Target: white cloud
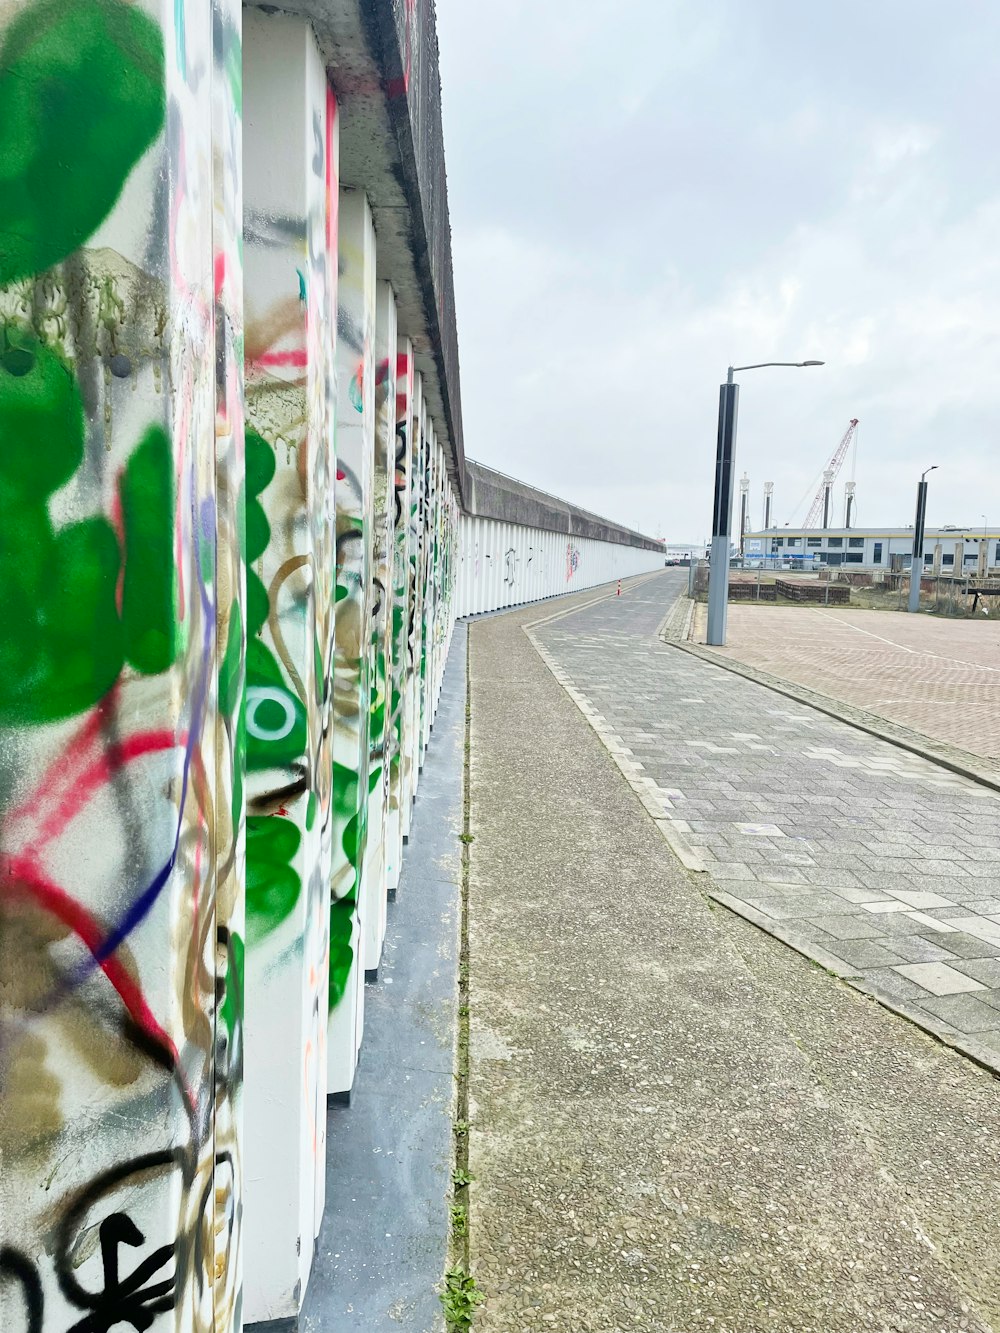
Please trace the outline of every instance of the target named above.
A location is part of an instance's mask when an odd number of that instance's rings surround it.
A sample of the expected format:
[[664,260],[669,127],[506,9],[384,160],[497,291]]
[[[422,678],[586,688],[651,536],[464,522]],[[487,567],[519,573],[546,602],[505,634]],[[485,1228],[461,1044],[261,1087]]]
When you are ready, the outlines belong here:
[[[701,538],[709,523],[718,385],[729,362],[821,357],[823,370],[747,372],[742,385],[738,467],[750,470],[755,514],[764,480],[773,480],[782,518],[820,470],[852,416],[859,416],[858,508],[865,521],[905,521],[922,467],[937,461],[928,520],[963,522],[1000,503],[995,464],[1000,423],[995,384],[1000,348],[1000,171],[992,141],[999,100],[988,75],[1000,19],[951,9],[946,30],[926,6],[903,35],[855,0],[837,7],[841,27],[791,28],[766,0],[753,12],[712,8],[631,0],[612,29],[604,4],[499,7],[499,18],[462,0],[438,0],[468,454],[617,519],[680,539]],[[852,57],[852,24],[869,24],[863,54]],[[955,87],[931,87],[918,75],[925,63]],[[505,78],[485,88],[479,58]]]

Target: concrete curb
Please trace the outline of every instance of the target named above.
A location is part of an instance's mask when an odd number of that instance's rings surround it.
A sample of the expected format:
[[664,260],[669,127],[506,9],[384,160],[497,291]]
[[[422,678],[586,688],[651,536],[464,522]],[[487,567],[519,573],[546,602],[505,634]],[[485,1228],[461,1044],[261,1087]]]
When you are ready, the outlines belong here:
[[[689,845],[683,835],[687,828],[686,821],[671,818],[669,812],[655,795],[659,784],[645,776],[643,767],[602,715],[597,712],[583,693],[576,688],[571,678],[562,669],[533,632],[535,627],[572,615],[618,594],[611,593],[570,609],[522,625],[522,629],[543,662],[589,723],[676,857],[688,871],[705,874],[707,869],[693,847]],[[630,587],[639,586],[638,582],[631,582]]]
[[786,681],[758,668],[736,661],[722,658],[707,647],[687,641],[693,619],[695,603],[691,600],[683,638],[673,636],[670,614],[661,625],[657,634],[664,643],[771,690],[795,702],[803,704],[888,744],[907,751],[925,760],[987,788],[1000,793],[1000,780],[938,752],[930,741],[922,741],[917,734],[901,727],[898,733],[880,723],[876,716],[843,704],[827,695]]
[[921,1010],[891,998],[859,972],[827,952],[820,946],[804,939],[782,922],[775,921],[743,901],[719,890],[708,889],[708,897],[818,965],[879,1005],[924,1031],[930,1037],[971,1060],[996,1078],[1000,1078],[1000,1057],[972,1036],[962,1033]]

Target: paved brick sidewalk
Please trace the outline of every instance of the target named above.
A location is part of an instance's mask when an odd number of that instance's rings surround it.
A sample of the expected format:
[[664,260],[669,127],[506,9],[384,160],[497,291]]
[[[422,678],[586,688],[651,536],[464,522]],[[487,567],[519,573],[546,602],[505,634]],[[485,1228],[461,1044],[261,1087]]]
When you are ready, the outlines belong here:
[[[986,759],[1000,760],[1000,622],[993,620],[953,620],[880,611],[731,605],[729,609],[727,647],[716,652],[858,707]],[[705,607],[697,607],[692,636],[693,642],[705,643]]]
[[591,709],[604,737],[623,751],[633,774],[701,859],[712,895],[944,1038],[1000,1071],[1000,825],[997,793],[659,641],[655,631],[680,588],[679,576],[667,574],[623,595],[534,628],[538,643]]

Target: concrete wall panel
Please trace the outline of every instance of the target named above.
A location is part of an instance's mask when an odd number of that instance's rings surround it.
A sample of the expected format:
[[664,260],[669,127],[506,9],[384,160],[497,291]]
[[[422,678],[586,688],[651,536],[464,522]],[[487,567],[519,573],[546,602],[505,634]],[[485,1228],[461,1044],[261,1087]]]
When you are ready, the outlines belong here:
[[406,798],[403,780],[403,748],[404,702],[409,675],[407,652],[410,605],[410,567],[408,549],[411,465],[409,445],[414,391],[414,365],[412,344],[408,338],[399,338],[397,347],[393,535],[392,604],[392,673],[388,727],[389,737],[389,806],[386,841],[386,872],[388,892],[394,894],[398,886],[403,852],[403,805]]
[[388,282],[379,282],[377,291],[375,341],[376,414],[375,429],[374,484],[371,519],[373,531],[373,564],[372,575],[370,736],[368,790],[368,841],[366,857],[365,898],[361,905],[363,963],[366,973],[378,970],[386,924],[387,888],[387,833],[389,766],[387,759],[389,696],[392,680],[392,618],[394,538],[394,487],[397,333],[395,297]]
[[461,513],[457,521],[458,614],[466,616],[493,611],[580,590],[661,568],[663,563],[662,549],[651,550],[587,538],[571,538],[550,532]]
[[[213,228],[224,250],[239,224],[234,105],[217,86],[211,6],[182,0],[93,0],[60,6],[28,1],[0,8],[0,584],[3,588],[0,813],[4,862],[0,888],[0,1250],[0,1328],[54,1330],[127,1320],[130,1298],[115,1283],[108,1258],[128,1246],[128,1271],[145,1264],[167,1319],[179,1329],[208,1330],[233,1326],[238,1310],[239,952],[218,934],[240,927],[231,874],[222,870],[225,901],[219,904],[220,858],[239,854],[240,801],[232,802],[231,749],[219,754],[217,626],[241,599],[231,497],[216,505],[216,477],[229,478],[238,454],[239,369],[217,396]],[[216,605],[216,516],[225,533],[226,606]],[[233,1257],[236,1271],[215,1283],[216,1183],[220,1185],[220,1258]],[[223,318],[237,311],[239,278],[218,291]],[[218,1169],[215,1134],[217,1106],[225,1165]],[[217,1062],[217,1025],[228,1031],[223,1058]],[[93,81],[94,68],[118,70],[116,79]],[[213,171],[213,126],[217,140],[220,179]],[[227,421],[217,458],[216,421]]]
[[311,27],[298,19],[247,11],[244,39],[246,94],[245,142],[247,605],[247,916],[248,920],[247,1045],[251,1069],[246,1108],[248,1195],[246,1314],[251,1320],[295,1315],[309,1274],[313,1245],[322,1215],[325,1185],[325,1046],[333,797],[328,718],[328,683],[333,641],[331,513],[336,264],[330,247],[335,234],[336,119]]
[[368,785],[370,740],[373,500],[375,457],[375,368],[376,242],[369,203],[363,191],[341,190],[339,238],[340,272],[339,302],[336,527],[337,606],[334,687],[334,865],[332,886],[337,968],[331,968],[329,1057],[329,1088],[332,1093],[347,1092],[352,1086],[363,1021],[363,965],[358,908],[362,902],[367,839]]

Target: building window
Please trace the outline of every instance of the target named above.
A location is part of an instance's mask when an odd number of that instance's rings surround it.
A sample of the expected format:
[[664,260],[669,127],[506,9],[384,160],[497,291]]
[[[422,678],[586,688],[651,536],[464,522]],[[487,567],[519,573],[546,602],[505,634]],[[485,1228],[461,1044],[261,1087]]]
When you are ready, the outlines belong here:
[[934,558],[932,553],[924,553],[923,559],[925,566],[932,564]]
[[817,537],[811,537],[807,539],[807,544],[810,548],[822,546],[822,539]]
[[863,559],[863,554],[860,552],[848,552],[845,557],[845,562],[850,563],[861,563]]
[[873,548],[873,563],[878,564],[882,563],[882,556],[883,542],[875,542]]
[[863,548],[864,544],[864,538],[858,537],[852,537],[848,539],[848,547],[856,549]]
[[843,544],[843,539],[839,537],[830,537],[828,540],[828,547],[832,549],[841,548]]
[[784,538],[776,538],[773,543],[775,548],[780,548],[784,546]]
[[1000,541],[998,541],[996,546],[996,550],[994,563],[1000,566]]
[[945,554],[942,558],[942,562],[943,566],[954,566],[954,554]]
[[842,553],[837,552],[827,553],[826,563],[833,567],[841,564],[844,558]]
[[975,563],[978,561],[978,557],[977,553],[966,553],[964,557],[965,563]]
[[800,539],[796,537],[790,537],[787,539],[787,543],[790,548],[799,547]]

